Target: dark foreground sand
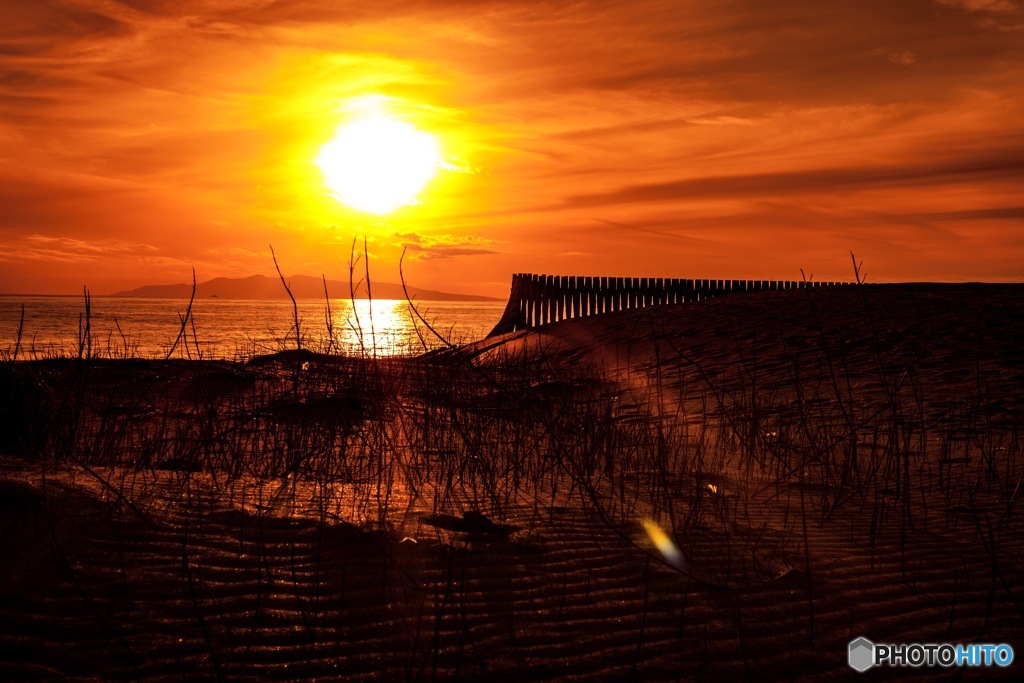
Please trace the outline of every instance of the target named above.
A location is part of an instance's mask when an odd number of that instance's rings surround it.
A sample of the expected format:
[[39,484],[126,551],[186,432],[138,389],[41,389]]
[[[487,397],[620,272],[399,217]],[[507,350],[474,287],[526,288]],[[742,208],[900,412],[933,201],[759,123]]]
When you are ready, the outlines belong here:
[[[0,498],[0,680],[451,680],[825,680],[848,679],[1020,680],[1024,660],[1024,286],[887,285],[875,287],[735,295],[701,303],[608,314],[378,368],[299,355],[244,365],[94,364],[84,376],[72,362],[5,368]],[[877,642],[1007,642],[1019,658],[1009,669],[877,669],[860,676],[846,667],[847,643],[860,635]],[[680,554],[662,555],[645,532],[644,520],[667,532]],[[33,425],[33,405],[53,414]]]

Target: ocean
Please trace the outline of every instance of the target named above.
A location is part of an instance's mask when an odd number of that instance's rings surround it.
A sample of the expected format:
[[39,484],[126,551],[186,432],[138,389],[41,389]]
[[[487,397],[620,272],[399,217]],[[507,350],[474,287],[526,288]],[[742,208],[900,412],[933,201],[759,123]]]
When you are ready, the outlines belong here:
[[[148,298],[92,297],[88,320],[90,334],[85,338],[85,302],[82,296],[0,296],[0,359],[9,358],[28,359],[78,355],[80,347],[98,357],[165,358],[174,346],[171,358],[240,359],[297,347],[292,305],[289,300],[245,300],[210,298],[195,301],[182,340],[175,346],[189,300]],[[325,300],[298,300],[298,318],[304,349],[384,356],[417,354],[444,344],[417,319],[405,300],[360,300],[332,299],[329,316]],[[498,321],[506,303],[425,301],[415,303],[418,311],[436,331],[454,344],[482,339]],[[19,345],[18,330],[24,305],[24,316]]]

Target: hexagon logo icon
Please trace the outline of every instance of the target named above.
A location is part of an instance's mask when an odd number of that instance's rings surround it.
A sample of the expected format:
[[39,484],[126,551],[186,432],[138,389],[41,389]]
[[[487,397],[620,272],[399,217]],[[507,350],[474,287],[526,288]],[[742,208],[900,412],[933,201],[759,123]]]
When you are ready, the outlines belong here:
[[874,662],[874,644],[869,640],[863,637],[859,637],[849,643],[848,665],[857,672],[864,672],[873,666]]

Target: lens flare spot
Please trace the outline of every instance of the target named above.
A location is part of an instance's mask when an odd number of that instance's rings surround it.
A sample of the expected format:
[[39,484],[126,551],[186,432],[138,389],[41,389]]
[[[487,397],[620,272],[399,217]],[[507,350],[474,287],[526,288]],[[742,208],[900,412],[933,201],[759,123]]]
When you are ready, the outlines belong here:
[[688,563],[682,552],[654,520],[647,518],[642,520],[642,525],[652,542],[669,564],[679,570],[684,572],[688,571]]

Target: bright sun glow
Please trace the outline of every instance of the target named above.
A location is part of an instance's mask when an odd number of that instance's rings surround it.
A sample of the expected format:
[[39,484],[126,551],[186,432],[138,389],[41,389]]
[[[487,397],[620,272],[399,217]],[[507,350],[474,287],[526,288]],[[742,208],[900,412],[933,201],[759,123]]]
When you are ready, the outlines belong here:
[[431,135],[384,113],[375,113],[341,126],[332,140],[322,147],[315,161],[323,173],[325,185],[339,202],[359,211],[381,215],[389,213],[404,205],[416,203],[416,196],[435,175],[440,165],[441,155],[437,140]]

